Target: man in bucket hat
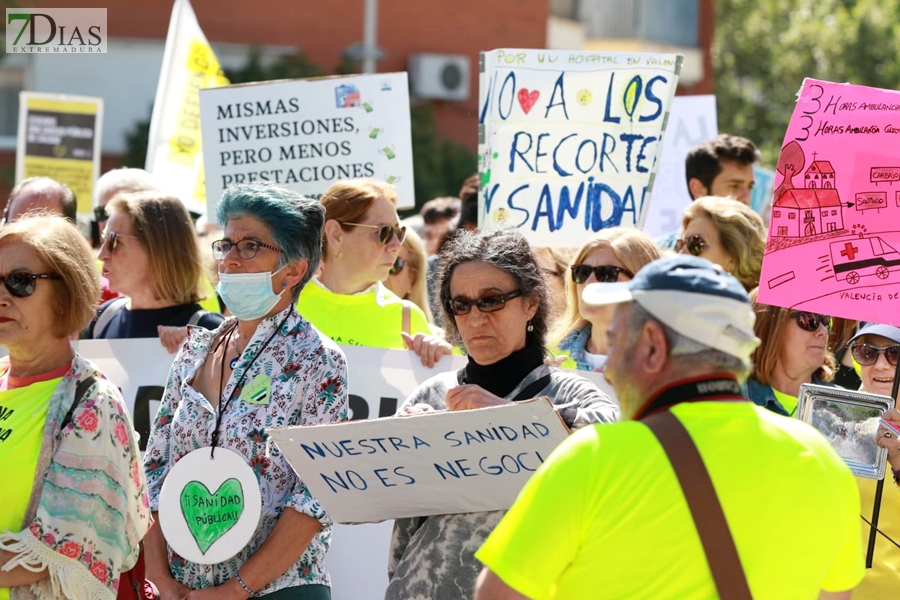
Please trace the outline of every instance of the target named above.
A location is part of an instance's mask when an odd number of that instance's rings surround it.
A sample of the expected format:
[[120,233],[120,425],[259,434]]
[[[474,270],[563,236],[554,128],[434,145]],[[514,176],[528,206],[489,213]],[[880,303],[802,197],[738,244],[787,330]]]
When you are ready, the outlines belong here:
[[[514,505],[476,555],[486,566],[477,585],[476,600],[539,598],[767,598],[847,598],[864,575],[858,520],[860,501],[852,474],[825,438],[805,423],[777,415],[753,404],[740,395],[740,382],[749,372],[751,353],[758,343],[753,331],[754,315],[747,295],[738,281],[705,259],[681,255],[650,262],[629,282],[591,285],[584,290],[584,300],[591,304],[616,304],[609,331],[609,359],[604,373],[617,392],[625,422],[582,428],[558,447],[525,486]],[[665,449],[645,421],[657,424],[672,417],[700,456],[694,467],[676,475]],[[725,519],[714,534],[708,534],[711,519],[693,504],[701,485],[685,477],[698,471],[708,473],[706,497]],[[709,542],[726,541],[735,557],[730,572],[722,567],[721,552]],[[744,595],[730,596],[726,593],[743,587]],[[689,462],[678,451],[678,464]]]

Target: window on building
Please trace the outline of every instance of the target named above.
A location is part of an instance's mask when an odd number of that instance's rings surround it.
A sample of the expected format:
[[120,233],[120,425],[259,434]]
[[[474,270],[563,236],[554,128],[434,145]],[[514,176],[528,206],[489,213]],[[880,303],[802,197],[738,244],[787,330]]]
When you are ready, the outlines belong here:
[[834,216],[838,215],[837,214],[837,210],[835,209],[831,211],[831,215]]
[[785,226],[779,226],[778,229],[778,236],[785,237],[788,235],[788,228]]
[[788,216],[789,219],[795,219],[796,217],[796,213],[790,212]]
[[774,210],[773,213],[775,218],[779,218],[781,215],[781,211],[779,210]]

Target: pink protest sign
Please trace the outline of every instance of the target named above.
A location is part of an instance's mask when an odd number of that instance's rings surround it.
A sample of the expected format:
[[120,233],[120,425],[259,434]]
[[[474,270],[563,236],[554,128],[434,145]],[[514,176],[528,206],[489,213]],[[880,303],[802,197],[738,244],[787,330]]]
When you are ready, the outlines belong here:
[[809,79],[805,80],[784,141],[777,169],[766,253],[763,262],[759,293],[759,302],[847,318],[900,325],[900,145],[900,92]]

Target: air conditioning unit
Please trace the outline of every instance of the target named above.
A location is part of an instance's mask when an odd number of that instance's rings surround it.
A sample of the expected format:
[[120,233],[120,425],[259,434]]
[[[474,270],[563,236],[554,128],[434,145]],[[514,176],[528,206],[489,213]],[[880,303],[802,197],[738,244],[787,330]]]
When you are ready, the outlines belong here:
[[408,68],[411,92],[414,97],[425,99],[434,99],[456,101],[465,101],[469,99],[470,93],[470,57],[465,55],[431,54],[415,54],[410,56]]

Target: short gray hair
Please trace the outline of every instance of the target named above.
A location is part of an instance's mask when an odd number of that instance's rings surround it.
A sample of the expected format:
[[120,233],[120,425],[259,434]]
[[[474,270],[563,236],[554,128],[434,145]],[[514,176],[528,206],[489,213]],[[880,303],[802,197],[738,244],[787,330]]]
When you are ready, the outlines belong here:
[[120,168],[108,171],[98,178],[94,186],[94,207],[104,205],[110,201],[117,193],[122,192],[161,191],[161,186],[157,179],[144,169],[132,168]]
[[751,371],[752,366],[750,362],[704,345],[681,334],[656,318],[637,303],[633,301],[628,325],[629,329],[630,342],[634,343],[641,329],[646,322],[652,321],[660,325],[664,333],[668,348],[668,356],[674,361],[706,364],[717,371],[730,373],[736,376],[741,381],[745,380]]

